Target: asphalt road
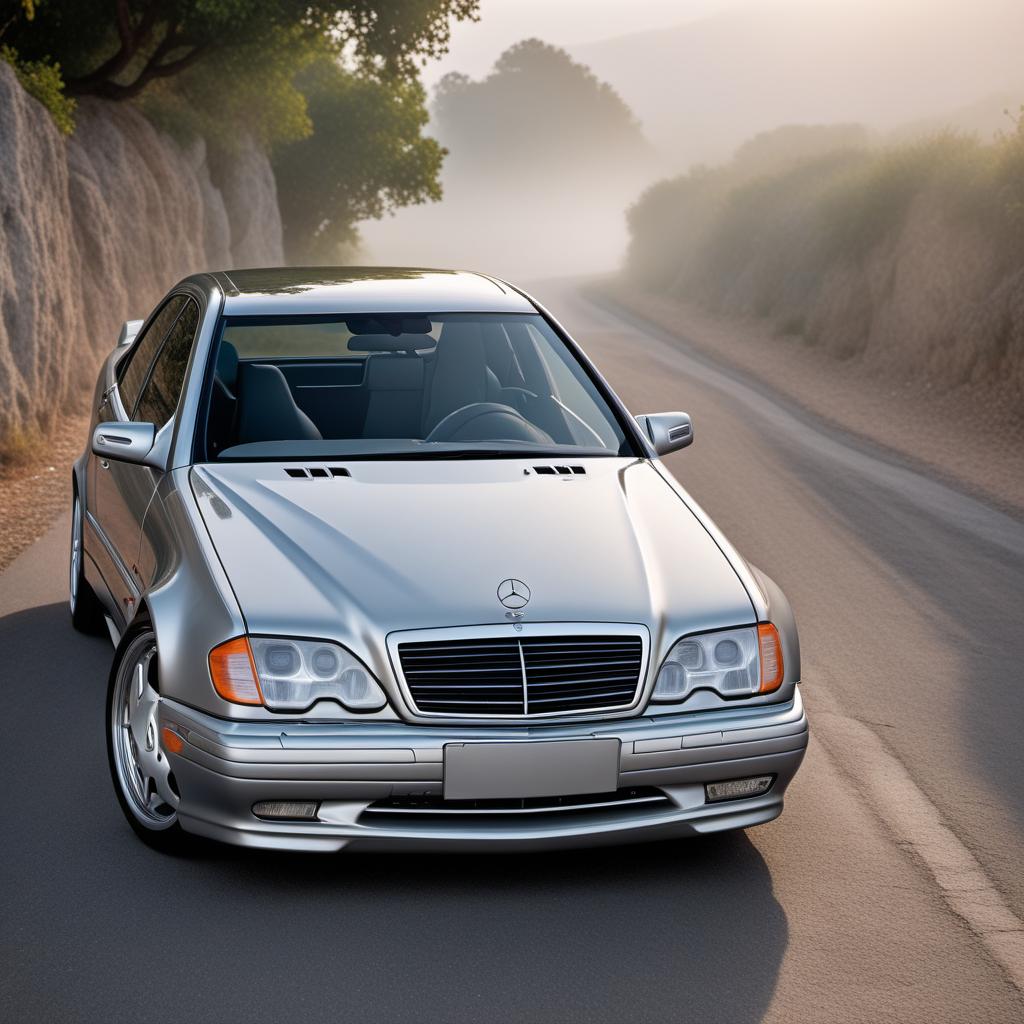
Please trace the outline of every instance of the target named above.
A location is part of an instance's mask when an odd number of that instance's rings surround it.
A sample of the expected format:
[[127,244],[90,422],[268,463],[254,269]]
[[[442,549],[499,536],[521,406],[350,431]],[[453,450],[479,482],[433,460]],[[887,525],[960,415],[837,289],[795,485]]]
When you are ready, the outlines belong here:
[[790,1021],[1018,1021],[1024,1018],[1024,743],[1024,527],[789,409],[667,339],[588,304],[566,285],[546,284],[537,293],[581,340],[635,412],[682,408],[694,414],[696,444],[671,459],[671,468],[744,553],[779,581],[796,607],[804,651],[804,693],[812,718],[812,744],[780,820],[742,834],[591,852],[514,856],[282,856],[205,845],[183,860],[160,856],[140,844],[124,824],[109,787],[103,739],[103,697],[110,645],[72,633],[65,606],[66,522],[62,522],[0,576],[0,828],[0,1020],[164,1021]]

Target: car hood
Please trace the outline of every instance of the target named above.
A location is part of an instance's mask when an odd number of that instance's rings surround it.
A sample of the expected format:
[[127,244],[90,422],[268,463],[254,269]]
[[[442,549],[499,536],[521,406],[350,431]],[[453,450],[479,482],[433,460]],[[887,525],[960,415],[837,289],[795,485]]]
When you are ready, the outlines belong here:
[[658,651],[662,637],[754,621],[753,606],[733,567],[698,518],[649,461],[602,457],[581,462],[583,472],[566,475],[542,471],[555,463],[516,459],[349,462],[344,476],[292,476],[299,469],[325,468],[291,463],[248,463],[196,466],[191,474],[193,492],[250,632],[336,638],[359,652],[380,652],[385,634],[397,630],[510,623],[496,592],[504,579],[521,579],[532,593],[522,621],[643,623]]

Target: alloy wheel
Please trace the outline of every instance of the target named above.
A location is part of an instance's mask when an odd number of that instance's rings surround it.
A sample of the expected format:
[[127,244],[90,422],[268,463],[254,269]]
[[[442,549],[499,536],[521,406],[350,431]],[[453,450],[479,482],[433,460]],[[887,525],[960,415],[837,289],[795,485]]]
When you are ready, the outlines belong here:
[[110,705],[112,751],[117,780],[129,809],[140,824],[154,831],[166,829],[176,824],[178,799],[166,754],[161,749],[157,717],[159,694],[154,684],[157,670],[157,648],[154,634],[147,630],[136,637],[125,651],[118,668]]

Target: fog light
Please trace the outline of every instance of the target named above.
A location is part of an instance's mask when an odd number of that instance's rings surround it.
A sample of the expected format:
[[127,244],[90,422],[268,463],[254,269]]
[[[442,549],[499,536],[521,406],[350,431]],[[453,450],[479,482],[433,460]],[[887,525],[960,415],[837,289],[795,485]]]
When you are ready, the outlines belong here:
[[318,806],[316,801],[264,801],[255,803],[252,808],[253,814],[259,818],[272,819],[311,820],[315,819]]
[[753,797],[764,794],[771,786],[775,776],[765,775],[741,779],[706,784],[705,789],[708,802],[713,802]]

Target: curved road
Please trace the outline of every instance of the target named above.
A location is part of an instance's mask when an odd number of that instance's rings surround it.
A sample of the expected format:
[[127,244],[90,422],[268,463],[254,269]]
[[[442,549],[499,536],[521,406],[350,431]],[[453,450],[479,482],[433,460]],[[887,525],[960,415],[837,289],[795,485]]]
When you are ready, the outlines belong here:
[[634,411],[682,408],[694,414],[697,442],[669,464],[745,555],[777,579],[797,607],[813,742],[781,819],[750,832],[683,842],[541,856],[283,856],[203,845],[185,860],[160,856],[135,841],[114,803],[105,765],[102,699],[111,648],[72,633],[64,606],[67,522],[61,522],[0,576],[0,759],[3,787],[0,803],[0,1020],[151,1021],[628,1021],[1020,1021],[1024,1014],[1024,526],[814,421],[645,325],[589,304],[568,285],[547,283],[536,292],[584,344]]

